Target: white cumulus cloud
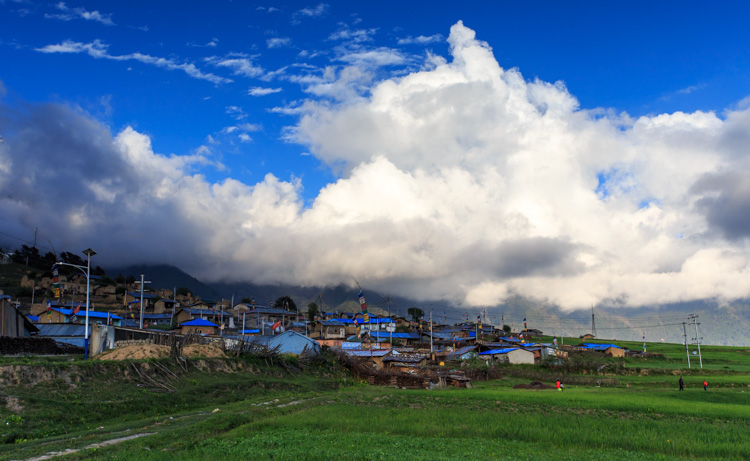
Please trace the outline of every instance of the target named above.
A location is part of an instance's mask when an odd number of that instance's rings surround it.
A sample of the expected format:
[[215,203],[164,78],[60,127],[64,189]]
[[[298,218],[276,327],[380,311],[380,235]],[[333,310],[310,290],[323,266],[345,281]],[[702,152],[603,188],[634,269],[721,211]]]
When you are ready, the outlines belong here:
[[[749,297],[750,179],[750,109],[741,104],[721,116],[705,112],[658,114],[634,118],[606,110],[582,110],[562,82],[529,81],[516,69],[502,69],[488,44],[477,39],[475,32],[459,22],[450,29],[450,59],[427,58],[430,64],[408,74],[377,79],[333,69],[297,79],[311,97],[279,111],[299,118],[285,135],[339,174],[339,179],[322,188],[311,203],[302,204],[302,179],[268,176],[251,186],[232,179],[212,184],[194,170],[203,165],[220,168],[207,150],[185,157],[154,153],[149,137],[129,127],[112,137],[106,127],[73,109],[50,105],[1,129],[12,134],[0,153],[6,170],[0,170],[0,213],[18,225],[55,227],[64,243],[84,239],[102,250],[102,257],[173,262],[201,278],[315,285],[336,284],[356,278],[370,288],[425,299],[440,298],[471,306],[496,305],[513,294],[557,304],[566,309],[587,308],[600,301],[632,306],[711,298],[730,299]],[[248,136],[256,126],[239,123],[226,129],[227,134]],[[230,106],[226,112],[241,121],[243,108]],[[121,250],[145,243],[142,254]],[[341,94],[354,83],[365,90]],[[0,123],[24,116],[5,114]]]

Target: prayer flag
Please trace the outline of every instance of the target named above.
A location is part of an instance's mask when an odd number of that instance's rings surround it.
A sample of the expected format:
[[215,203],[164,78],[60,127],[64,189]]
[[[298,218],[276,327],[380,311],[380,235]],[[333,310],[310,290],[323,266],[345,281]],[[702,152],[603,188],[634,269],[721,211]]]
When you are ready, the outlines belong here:
[[61,291],[60,286],[59,273],[57,264],[54,264],[52,270],[53,268],[53,282],[54,296],[57,300],[61,298]]

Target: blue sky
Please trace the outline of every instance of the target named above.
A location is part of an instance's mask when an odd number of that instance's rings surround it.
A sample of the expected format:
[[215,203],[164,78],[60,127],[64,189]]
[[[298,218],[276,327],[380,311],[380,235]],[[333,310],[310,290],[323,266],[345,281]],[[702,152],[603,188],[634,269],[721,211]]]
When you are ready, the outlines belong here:
[[[750,8],[743,1],[714,5],[699,2],[326,2],[215,2],[179,4],[146,2],[48,2],[0,0],[0,134],[4,139],[3,213],[12,218],[2,232],[27,237],[36,228],[57,246],[99,244],[106,262],[172,262],[199,276],[273,283],[336,284],[354,277],[413,296],[440,297],[469,305],[489,305],[514,293],[537,297],[572,309],[603,301],[627,305],[745,296],[717,280],[701,291],[681,293],[699,274],[691,270],[703,258],[726,267],[728,277],[747,273],[746,222],[738,217],[748,206],[744,189],[745,159],[739,142],[747,137],[745,118],[750,85],[750,40],[745,23]],[[43,170],[32,181],[80,185],[55,196],[55,190],[34,189],[21,179],[21,166]],[[438,268],[487,257],[487,251],[501,262],[476,264],[481,271]],[[634,248],[652,248],[643,265],[627,261]],[[339,262],[357,252],[369,262],[361,266]],[[562,277],[571,288],[552,286],[559,293],[538,293]],[[612,239],[614,222],[634,231]],[[658,283],[671,283],[670,295],[656,294]],[[496,234],[486,233],[494,225],[491,215],[502,221]],[[39,216],[57,210],[57,220]],[[198,248],[187,258],[184,247]]]
[[[526,79],[563,82],[584,108],[605,107],[635,115],[700,109],[719,112],[747,96],[750,38],[743,30],[748,7],[740,1],[720,8],[702,3],[624,3],[576,2],[570,5],[557,2],[483,2],[479,4],[379,2],[306,3],[198,2],[186,5],[146,2],[124,3],[17,2],[6,0],[3,4],[1,57],[7,66],[2,78],[10,93],[8,100],[57,101],[75,104],[103,118],[115,131],[129,124],[150,134],[156,151],[181,155],[192,152],[221,130],[238,122],[228,108],[239,107],[245,117],[241,122],[256,126],[259,131],[247,133],[254,141],[243,143],[234,135],[221,146],[221,159],[228,170],[204,172],[214,179],[229,176],[252,182],[262,179],[268,170],[283,178],[304,175],[306,197],[314,197],[321,186],[333,179],[330,170],[313,159],[300,156],[306,148],[282,142],[284,127],[294,124],[294,119],[270,111],[310,97],[303,83],[289,82],[291,76],[319,75],[326,66],[342,68],[347,54],[376,49],[399,56],[403,62],[379,67],[375,78],[407,72],[427,52],[447,56],[446,30],[460,19],[491,45],[502,68],[518,67]],[[184,72],[128,59],[121,61],[90,57],[86,52],[41,54],[39,48],[71,42],[89,45],[98,41],[112,57],[140,53],[178,65],[193,65],[207,77],[192,77]],[[208,63],[232,59],[245,59],[252,69],[250,76]],[[251,87],[279,91],[262,96],[249,96]],[[427,38],[426,43],[403,43],[419,37]],[[361,42],[353,43],[350,37],[360,33]]]

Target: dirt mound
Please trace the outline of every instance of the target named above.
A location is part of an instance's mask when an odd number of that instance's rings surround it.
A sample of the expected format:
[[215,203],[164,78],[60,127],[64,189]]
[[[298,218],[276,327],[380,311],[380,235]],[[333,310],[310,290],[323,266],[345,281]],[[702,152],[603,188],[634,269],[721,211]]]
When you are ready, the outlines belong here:
[[143,345],[130,345],[111,350],[106,351],[96,356],[95,359],[100,360],[121,360],[138,359],[161,358],[169,357],[170,350],[167,346],[148,344]]
[[515,389],[554,389],[554,386],[548,385],[539,381],[532,381],[531,383],[527,384],[518,384],[512,387]]
[[223,358],[227,355],[222,351],[221,347],[215,344],[192,344],[183,347],[182,352],[182,356],[192,358],[196,357],[211,358]]
[[[95,357],[98,360],[125,360],[138,359],[165,358],[169,357],[170,351],[168,346],[148,344],[134,344],[107,351]],[[213,344],[193,344],[182,347],[182,357],[193,358],[199,357],[206,358],[222,358],[226,357],[220,346]]]

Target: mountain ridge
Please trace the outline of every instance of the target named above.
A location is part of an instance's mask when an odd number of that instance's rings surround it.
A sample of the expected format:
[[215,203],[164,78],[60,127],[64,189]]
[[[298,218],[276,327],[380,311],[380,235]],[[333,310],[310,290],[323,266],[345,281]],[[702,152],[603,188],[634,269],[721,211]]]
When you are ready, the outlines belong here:
[[[750,303],[742,299],[731,304],[717,304],[712,299],[656,306],[645,306],[632,308],[605,306],[593,309],[597,337],[615,340],[641,341],[644,336],[648,342],[661,341],[681,344],[686,334],[689,344],[696,338],[695,328],[688,318],[690,314],[698,315],[698,337],[703,337],[702,344],[742,346],[750,345]],[[424,311],[425,319],[429,319],[431,308],[434,322],[452,325],[466,321],[476,321],[480,315],[483,322],[500,326],[507,323],[516,332],[524,328],[524,318],[527,327],[541,329],[545,334],[577,337],[592,331],[591,310],[562,311],[559,307],[519,297],[513,297],[496,306],[481,308],[457,306],[442,300],[420,301],[400,296],[391,296],[372,290],[364,289],[369,312],[384,315],[390,314],[406,317],[408,308],[417,307]],[[359,312],[358,288],[341,285],[333,287],[304,287],[289,285],[267,285],[244,283],[203,282],[174,266],[166,265],[134,265],[124,269],[107,270],[108,274],[130,275],[139,278],[142,272],[151,283],[150,289],[186,287],[204,300],[234,299],[235,304],[246,298],[255,299],[256,305],[270,305],[281,296],[290,296],[302,312],[310,302],[317,302],[324,312]]]

